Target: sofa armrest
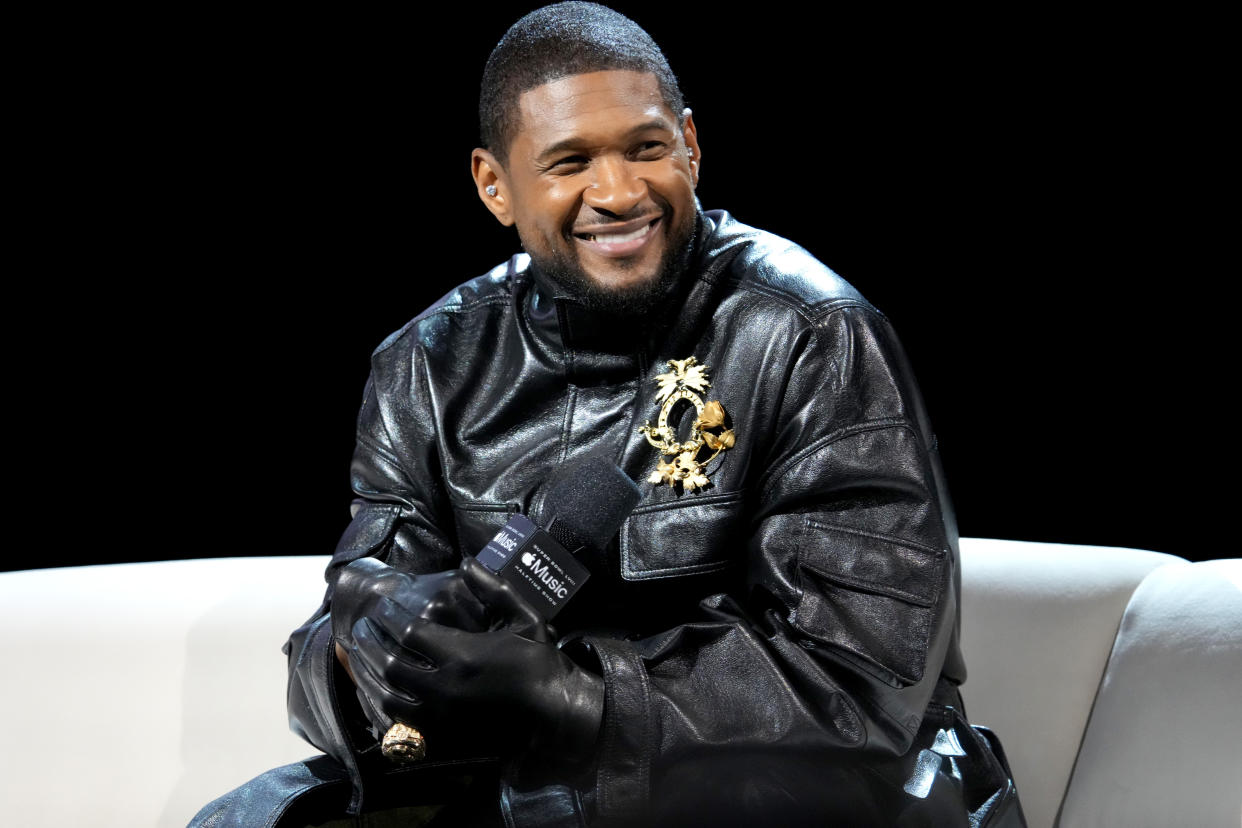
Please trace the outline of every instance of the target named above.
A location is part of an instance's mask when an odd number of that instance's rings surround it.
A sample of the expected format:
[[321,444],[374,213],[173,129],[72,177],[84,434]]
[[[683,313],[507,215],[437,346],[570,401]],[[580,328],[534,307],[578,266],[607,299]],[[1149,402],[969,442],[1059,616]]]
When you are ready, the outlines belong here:
[[1068,784],[1084,728],[1125,608],[1138,584],[1153,570],[1167,565],[1186,566],[1184,559],[1156,552],[1120,548],[962,538],[962,645],[969,676],[962,690],[970,721],[993,728],[1006,748],[1030,827],[1051,826]]
[[1083,740],[1061,814],[1061,826],[1117,825],[1136,826],[1237,826],[1242,820],[1242,560],[1233,559],[1159,568],[1147,576],[1135,592],[1125,612]]

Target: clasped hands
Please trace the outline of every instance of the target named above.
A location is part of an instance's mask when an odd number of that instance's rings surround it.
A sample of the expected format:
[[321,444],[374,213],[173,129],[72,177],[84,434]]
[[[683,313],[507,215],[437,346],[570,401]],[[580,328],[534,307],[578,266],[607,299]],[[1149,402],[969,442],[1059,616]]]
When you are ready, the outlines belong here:
[[557,648],[545,619],[503,580],[468,556],[457,570],[419,576],[409,575],[368,557],[353,562],[342,571],[332,601],[333,635],[347,660],[365,714],[382,735],[396,720],[419,729],[426,737],[430,755],[509,755],[529,751],[551,758],[576,760],[590,753],[599,730],[603,701],[603,680],[578,666]]

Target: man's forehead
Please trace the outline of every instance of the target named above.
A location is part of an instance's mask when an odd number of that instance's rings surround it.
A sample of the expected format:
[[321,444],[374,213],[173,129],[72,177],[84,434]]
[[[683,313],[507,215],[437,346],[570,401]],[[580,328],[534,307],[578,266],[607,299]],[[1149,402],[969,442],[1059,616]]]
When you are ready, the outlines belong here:
[[658,79],[653,73],[625,70],[606,70],[562,77],[525,91],[519,98],[519,125],[516,140],[525,138],[537,153],[540,146],[576,137],[601,137],[659,123],[670,129],[677,129],[680,120],[669,109],[661,93]]

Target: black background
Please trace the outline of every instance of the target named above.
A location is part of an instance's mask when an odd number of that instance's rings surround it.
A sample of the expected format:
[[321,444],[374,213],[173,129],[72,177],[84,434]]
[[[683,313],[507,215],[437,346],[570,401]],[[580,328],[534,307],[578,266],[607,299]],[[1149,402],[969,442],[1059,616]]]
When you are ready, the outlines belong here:
[[[702,149],[701,203],[797,241],[852,282],[895,322],[920,378],[939,437],[963,535],[1145,547],[1196,559],[1226,556],[1227,478],[1207,470],[1232,463],[1230,292],[1237,261],[1222,248],[1237,232],[1235,136],[1226,125],[1226,67],[1211,42],[1220,20],[1064,16],[836,11],[809,17],[788,3],[762,3],[748,16],[708,15],[700,5],[619,3],[664,46],[694,112]],[[9,305],[9,366],[16,486],[7,568],[209,556],[330,553],[347,521],[353,423],[374,345],[449,289],[511,255],[518,242],[479,205],[468,176],[478,78],[490,47],[527,5],[508,12],[441,8],[432,15],[351,13],[111,19],[41,62],[40,84],[17,131],[30,138],[29,261],[17,265],[25,299]]]

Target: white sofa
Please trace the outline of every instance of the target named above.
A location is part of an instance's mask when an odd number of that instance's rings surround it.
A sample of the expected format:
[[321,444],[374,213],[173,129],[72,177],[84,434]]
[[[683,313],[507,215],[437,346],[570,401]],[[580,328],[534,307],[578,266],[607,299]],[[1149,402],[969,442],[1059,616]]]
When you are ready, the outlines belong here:
[[[315,753],[287,730],[284,707],[284,638],[318,605],[324,557],[216,559],[24,571],[0,574],[0,620],[4,630],[0,730],[0,823],[6,826],[183,826],[202,804],[268,768]],[[971,675],[963,692],[971,720],[994,727],[1006,746],[1031,828],[1061,826],[1239,826],[1242,812],[1242,559],[1191,563],[1169,555],[1126,549],[963,539],[963,644]]]

